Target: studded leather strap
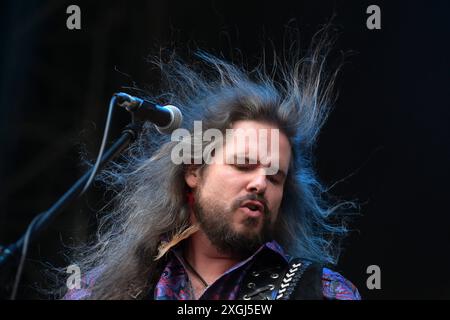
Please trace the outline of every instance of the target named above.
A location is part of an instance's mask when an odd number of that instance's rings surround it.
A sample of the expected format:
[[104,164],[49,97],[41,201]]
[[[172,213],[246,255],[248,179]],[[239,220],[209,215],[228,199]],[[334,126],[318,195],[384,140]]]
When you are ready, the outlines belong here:
[[272,255],[271,259],[262,257],[259,258],[250,269],[247,274],[242,283],[238,299],[249,300],[286,300],[295,297],[294,293],[304,272],[310,264],[310,262],[300,260],[299,258],[294,259],[286,266],[284,261],[274,261]]
[[261,268],[251,268],[244,280],[241,287],[240,293],[238,299],[249,300],[272,300],[275,293],[280,286],[283,275],[283,269],[280,264],[271,267]]
[[311,263],[306,261],[302,262],[300,259],[296,258],[291,261],[287,270],[281,282],[279,289],[277,293],[276,300],[286,300],[291,299],[295,289],[297,288],[300,280],[304,272],[309,266]]

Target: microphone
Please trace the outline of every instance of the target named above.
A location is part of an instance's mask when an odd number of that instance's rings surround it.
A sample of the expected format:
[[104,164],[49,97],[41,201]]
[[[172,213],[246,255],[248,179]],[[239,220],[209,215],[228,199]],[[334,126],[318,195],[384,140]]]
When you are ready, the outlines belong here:
[[126,93],[119,92],[119,93],[114,94],[118,105],[127,109],[127,111],[132,112],[138,119],[154,123],[157,130],[163,134],[168,134],[180,127],[183,119],[181,111],[176,107],[171,105],[161,106],[140,98],[132,96]]

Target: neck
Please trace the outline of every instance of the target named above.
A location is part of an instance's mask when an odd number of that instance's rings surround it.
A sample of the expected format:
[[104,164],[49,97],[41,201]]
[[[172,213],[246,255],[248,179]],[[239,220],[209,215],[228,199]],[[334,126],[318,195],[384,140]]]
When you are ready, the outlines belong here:
[[210,241],[205,233],[201,229],[186,239],[185,257],[190,265],[196,270],[208,284],[212,283],[226,271],[239,262],[242,259],[219,251]]
[[219,252],[216,247],[212,244],[202,230],[199,230],[188,239],[185,253],[185,257],[189,263],[203,278],[208,284],[212,283],[226,271],[239,262],[239,258]]

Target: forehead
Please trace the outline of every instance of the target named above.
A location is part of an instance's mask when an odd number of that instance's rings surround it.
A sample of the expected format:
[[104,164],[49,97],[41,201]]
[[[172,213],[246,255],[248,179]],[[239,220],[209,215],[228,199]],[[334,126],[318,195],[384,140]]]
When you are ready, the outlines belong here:
[[235,122],[227,133],[226,148],[227,157],[234,156],[256,157],[258,161],[267,159],[259,159],[262,157],[267,157],[269,161],[278,161],[281,170],[282,168],[285,172],[289,166],[291,154],[291,147],[287,136],[276,126],[270,123],[251,120],[243,120]]

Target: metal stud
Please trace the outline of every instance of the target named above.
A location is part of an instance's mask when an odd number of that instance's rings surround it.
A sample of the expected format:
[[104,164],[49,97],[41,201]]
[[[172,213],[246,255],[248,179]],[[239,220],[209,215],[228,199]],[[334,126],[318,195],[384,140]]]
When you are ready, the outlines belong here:
[[280,276],[279,275],[278,273],[275,273],[271,274],[271,276],[272,279],[276,279]]
[[257,285],[255,283],[251,282],[247,284],[247,287],[251,289],[252,289]]

